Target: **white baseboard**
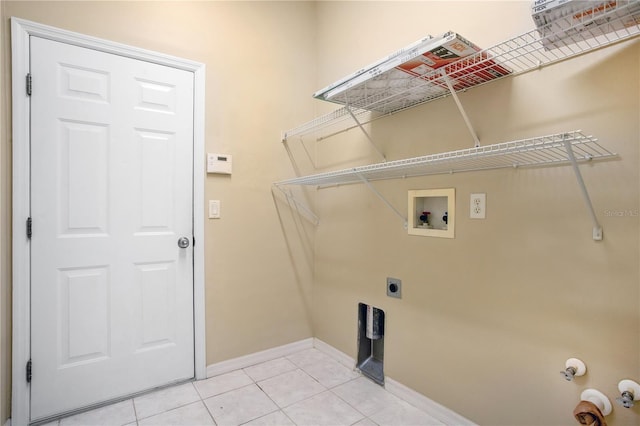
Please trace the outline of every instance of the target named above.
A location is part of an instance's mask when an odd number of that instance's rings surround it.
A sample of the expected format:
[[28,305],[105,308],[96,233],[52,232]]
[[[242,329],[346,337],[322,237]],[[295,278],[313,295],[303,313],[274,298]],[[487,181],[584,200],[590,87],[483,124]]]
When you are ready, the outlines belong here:
[[251,354],[232,359],[209,365],[206,370],[207,377],[211,377],[247,367],[264,362],[266,362],[304,350],[313,348],[313,338],[310,338],[280,346]]
[[[326,354],[338,362],[350,368],[355,368],[356,361],[348,355],[316,338],[309,338],[300,341],[270,349],[207,366],[207,377],[211,377],[272,360],[304,350],[314,348]],[[468,419],[385,375],[385,389],[391,393],[432,416],[447,425],[468,426],[478,426]]]
[[391,393],[432,416],[447,425],[468,426],[477,426],[475,423],[444,406],[432,400],[410,388],[394,380],[385,375],[385,389]]
[[[389,392],[427,413],[447,425],[468,426],[476,426],[476,424],[455,412],[430,399],[416,391],[402,384],[385,375],[385,389]],[[318,339],[314,338],[313,344],[315,348],[330,356],[337,361],[350,368],[355,368],[356,361],[348,355]]]

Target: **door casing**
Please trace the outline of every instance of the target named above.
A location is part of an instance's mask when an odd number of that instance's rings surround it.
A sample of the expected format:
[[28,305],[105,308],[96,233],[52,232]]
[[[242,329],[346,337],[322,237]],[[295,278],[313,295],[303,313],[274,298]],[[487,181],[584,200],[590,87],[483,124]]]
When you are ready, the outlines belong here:
[[206,379],[204,265],[204,151],[205,65],[200,63],[92,37],[13,17],[11,21],[12,41],[12,133],[13,137],[12,182],[12,290],[13,294],[12,317],[12,407],[11,414],[12,424],[30,424],[30,407],[29,386],[26,380],[26,366],[30,356],[30,245],[26,233],[26,221],[30,214],[30,134],[29,121],[30,117],[29,98],[26,92],[26,77],[29,72],[29,37],[36,36],[78,46],[189,71],[194,74],[194,97],[193,224],[195,243],[193,248],[194,266],[194,331],[195,379]]

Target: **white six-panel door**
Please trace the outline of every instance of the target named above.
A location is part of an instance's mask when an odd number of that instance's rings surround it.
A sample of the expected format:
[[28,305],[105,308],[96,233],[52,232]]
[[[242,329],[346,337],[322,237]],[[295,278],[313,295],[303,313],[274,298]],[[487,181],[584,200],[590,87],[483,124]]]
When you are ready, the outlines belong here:
[[30,46],[33,89],[31,100],[31,216],[34,224],[31,245],[31,353],[33,368],[31,387],[31,420],[41,419],[189,378],[194,377],[193,247],[180,248],[177,241],[184,236],[191,244],[193,232],[193,116],[194,90],[193,73],[155,64],[31,36]]

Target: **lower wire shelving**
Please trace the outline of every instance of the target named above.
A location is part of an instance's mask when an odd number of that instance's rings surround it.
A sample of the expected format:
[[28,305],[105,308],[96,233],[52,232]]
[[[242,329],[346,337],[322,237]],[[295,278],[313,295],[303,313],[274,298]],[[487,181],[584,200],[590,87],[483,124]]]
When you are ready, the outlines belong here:
[[[598,221],[578,166],[581,163],[618,158],[617,154],[604,148],[595,137],[583,134],[579,129],[567,132],[459,150],[385,162],[293,178],[277,182],[273,185],[284,193],[290,201],[300,208],[305,208],[302,204],[296,201],[291,192],[284,191],[286,187],[293,185],[324,187],[364,183],[398,215],[406,227],[407,219],[397,210],[371,185],[370,181],[407,178],[440,174],[448,174],[495,169],[569,165],[573,167],[583,197],[593,224],[593,240],[602,240],[602,229]],[[311,213],[317,224],[317,218],[306,208],[306,213]]]
[[275,186],[290,185],[310,185],[322,187],[348,184],[361,183],[363,179],[370,181],[422,176],[504,168],[528,167],[571,164],[570,150],[572,150],[577,162],[593,161],[612,158],[618,156],[601,146],[596,138],[583,134],[580,130],[484,146],[374,164],[294,178],[276,182]]

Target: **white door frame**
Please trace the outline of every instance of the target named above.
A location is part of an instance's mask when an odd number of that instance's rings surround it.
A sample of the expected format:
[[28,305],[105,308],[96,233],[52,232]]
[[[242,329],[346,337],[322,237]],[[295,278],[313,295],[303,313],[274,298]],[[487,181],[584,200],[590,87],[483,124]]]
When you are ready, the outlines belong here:
[[21,425],[30,423],[30,407],[29,386],[26,381],[26,365],[30,357],[30,243],[26,236],[26,220],[30,215],[30,121],[29,98],[26,93],[26,76],[29,72],[29,36],[36,36],[56,41],[193,72],[194,76],[194,106],[193,229],[195,241],[194,248],[194,331],[195,379],[206,379],[204,264],[204,151],[205,65],[195,62],[84,35],[12,17],[12,72],[13,152],[12,263],[13,267],[12,286],[13,291],[12,370],[12,424]]

